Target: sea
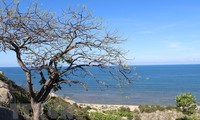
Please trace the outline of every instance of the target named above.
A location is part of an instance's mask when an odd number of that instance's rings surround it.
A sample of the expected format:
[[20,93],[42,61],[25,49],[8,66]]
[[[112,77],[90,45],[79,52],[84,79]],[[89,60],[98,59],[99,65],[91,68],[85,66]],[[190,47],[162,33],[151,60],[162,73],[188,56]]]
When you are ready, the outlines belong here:
[[[200,64],[194,64],[192,65],[141,65],[131,66],[134,70],[133,74],[137,74],[137,75],[130,84],[125,85],[121,87],[117,87],[117,82],[108,76],[105,72],[96,69],[90,68],[94,75],[102,79],[106,79],[106,81],[115,85],[115,81],[116,83],[116,87],[106,87],[99,84],[91,77],[85,77],[81,76],[75,78],[84,82],[85,82],[89,90],[87,91],[80,85],[62,85],[62,89],[54,93],[56,93],[63,97],[69,97],[73,100],[80,103],[108,104],[133,105],[175,105],[175,98],[178,94],[185,93],[192,93],[196,98],[199,103],[200,101]],[[21,68],[17,67],[0,67],[0,71],[3,71],[6,76],[20,86],[26,88],[26,84],[25,75]],[[33,82],[35,89],[39,89],[41,87],[37,79],[34,79]]]

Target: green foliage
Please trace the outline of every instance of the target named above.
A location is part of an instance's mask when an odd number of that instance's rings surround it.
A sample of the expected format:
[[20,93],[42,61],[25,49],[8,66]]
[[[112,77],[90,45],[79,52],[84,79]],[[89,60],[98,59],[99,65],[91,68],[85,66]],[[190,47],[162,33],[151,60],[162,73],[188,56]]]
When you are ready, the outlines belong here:
[[133,118],[133,114],[130,110],[130,109],[125,107],[121,107],[117,110],[113,110],[103,111],[103,113],[99,112],[94,112],[90,113],[89,118],[92,120],[121,120],[122,117],[127,117],[128,120],[132,120]]
[[137,114],[133,116],[134,120],[141,120],[141,116],[138,114]]
[[[43,106],[44,109],[43,110],[44,114],[48,117],[46,118],[50,118],[52,117],[58,120],[62,117],[62,110],[63,112],[65,107],[68,108],[69,106],[69,105],[64,103],[64,102],[61,98],[53,97],[51,98],[46,102],[45,103]],[[52,115],[54,116],[51,116]]]
[[21,87],[16,84],[16,83],[11,80],[10,80],[4,75],[0,74],[0,80],[1,80],[6,83],[8,84],[12,91],[11,90],[13,97],[14,95],[14,97],[16,101],[16,102],[21,103],[30,103],[29,96],[28,92],[21,86]]
[[121,118],[119,116],[110,114],[106,114],[98,112],[93,112],[91,113],[90,114],[90,120],[121,120]]
[[19,91],[12,91],[12,93],[15,99],[16,103],[22,103],[20,104],[25,103],[30,103],[30,99],[25,95],[21,92]]
[[47,119],[54,119],[58,120],[63,119],[69,119],[84,120],[88,120],[88,116],[87,112],[82,111],[74,104],[75,105],[71,105],[63,100],[62,98],[58,97],[52,97],[46,101],[43,105],[43,111],[44,115],[43,116]]
[[176,106],[166,106],[165,109],[168,110],[176,110]]
[[83,112],[87,112],[88,110],[93,109],[89,106],[87,106],[83,108],[82,109]]
[[133,112],[133,116],[134,120],[141,120],[141,116],[139,110],[135,109]]
[[79,110],[77,111],[76,111],[74,115],[75,115],[76,120],[90,120],[89,117],[88,112],[84,112],[84,111]]
[[1,74],[0,75],[0,80],[4,81],[4,82],[8,80],[8,78]]
[[[141,113],[142,112],[143,114],[143,112],[150,113],[158,111],[163,111],[167,110],[167,107],[158,105],[139,105],[139,109]],[[169,109],[169,108],[168,107],[168,109]]]
[[125,107],[121,107],[117,110],[120,112],[131,112],[130,109],[131,108]]
[[178,118],[175,120],[200,120],[199,118],[195,118],[185,117],[181,117],[183,118]]
[[133,115],[131,111],[130,112],[130,108],[122,107],[121,106],[118,110],[118,114],[122,117],[127,117],[128,119],[132,119]]
[[184,114],[189,114],[187,115],[194,114],[196,110],[197,104],[196,98],[190,93],[182,93],[184,94],[177,95],[176,98],[176,104],[177,108],[181,110]]

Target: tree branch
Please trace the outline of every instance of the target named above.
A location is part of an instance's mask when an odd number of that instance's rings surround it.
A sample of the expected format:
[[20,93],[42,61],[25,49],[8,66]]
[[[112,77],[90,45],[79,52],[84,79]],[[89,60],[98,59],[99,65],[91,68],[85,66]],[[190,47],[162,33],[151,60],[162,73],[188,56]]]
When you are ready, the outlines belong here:
[[82,85],[85,90],[88,91],[88,89],[85,83],[84,83],[80,81],[74,80],[68,80],[62,79],[58,82],[56,83],[58,84],[65,83],[69,83],[78,84]]

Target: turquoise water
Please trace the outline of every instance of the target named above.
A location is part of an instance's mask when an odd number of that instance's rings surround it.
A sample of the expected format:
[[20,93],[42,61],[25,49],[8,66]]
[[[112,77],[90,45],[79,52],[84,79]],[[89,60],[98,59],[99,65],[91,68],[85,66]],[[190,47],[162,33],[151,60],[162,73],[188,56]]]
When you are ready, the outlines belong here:
[[[57,92],[59,94],[62,96],[69,96],[74,100],[78,102],[94,103],[111,104],[131,104],[135,105],[140,104],[156,104],[171,105],[175,104],[175,95],[185,92],[190,92],[195,95],[198,101],[200,101],[200,65],[152,65],[150,66],[136,66],[136,70],[135,72],[139,73],[139,77],[134,80],[132,84],[126,86],[120,89],[118,88],[107,88],[97,85],[95,81],[91,78],[83,78],[85,77],[75,78],[81,80],[87,84],[89,91],[85,91],[81,86],[77,85],[72,85],[71,87],[67,85],[63,86],[62,90]],[[5,75],[9,77],[9,79],[14,80],[18,85],[26,87],[25,77],[24,73],[18,68],[11,67],[9,68],[1,67],[0,70],[4,71]],[[109,78],[106,74],[101,71],[95,69],[91,69],[98,78],[104,78],[110,82],[115,82]],[[39,88],[39,85],[36,80],[33,82],[36,86],[36,88]]]

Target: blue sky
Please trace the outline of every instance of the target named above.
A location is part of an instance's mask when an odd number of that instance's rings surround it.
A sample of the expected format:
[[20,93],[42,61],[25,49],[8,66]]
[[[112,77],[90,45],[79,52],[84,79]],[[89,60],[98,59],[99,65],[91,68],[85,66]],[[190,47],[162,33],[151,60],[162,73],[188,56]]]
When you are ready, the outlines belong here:
[[[84,4],[96,16],[102,17],[109,26],[114,29],[118,29],[120,34],[125,38],[127,38],[127,42],[122,45],[123,48],[129,52],[126,56],[130,59],[127,63],[132,64],[188,64],[200,64],[200,0],[58,0],[38,0],[38,2],[42,4],[40,8],[49,10],[55,12],[59,14],[62,9],[67,9],[70,5],[71,7],[78,6]],[[13,53],[8,52],[6,53],[0,53],[1,60],[0,61],[0,66],[18,66]],[[29,0],[23,1],[21,0],[21,7],[26,8],[29,4]]]

